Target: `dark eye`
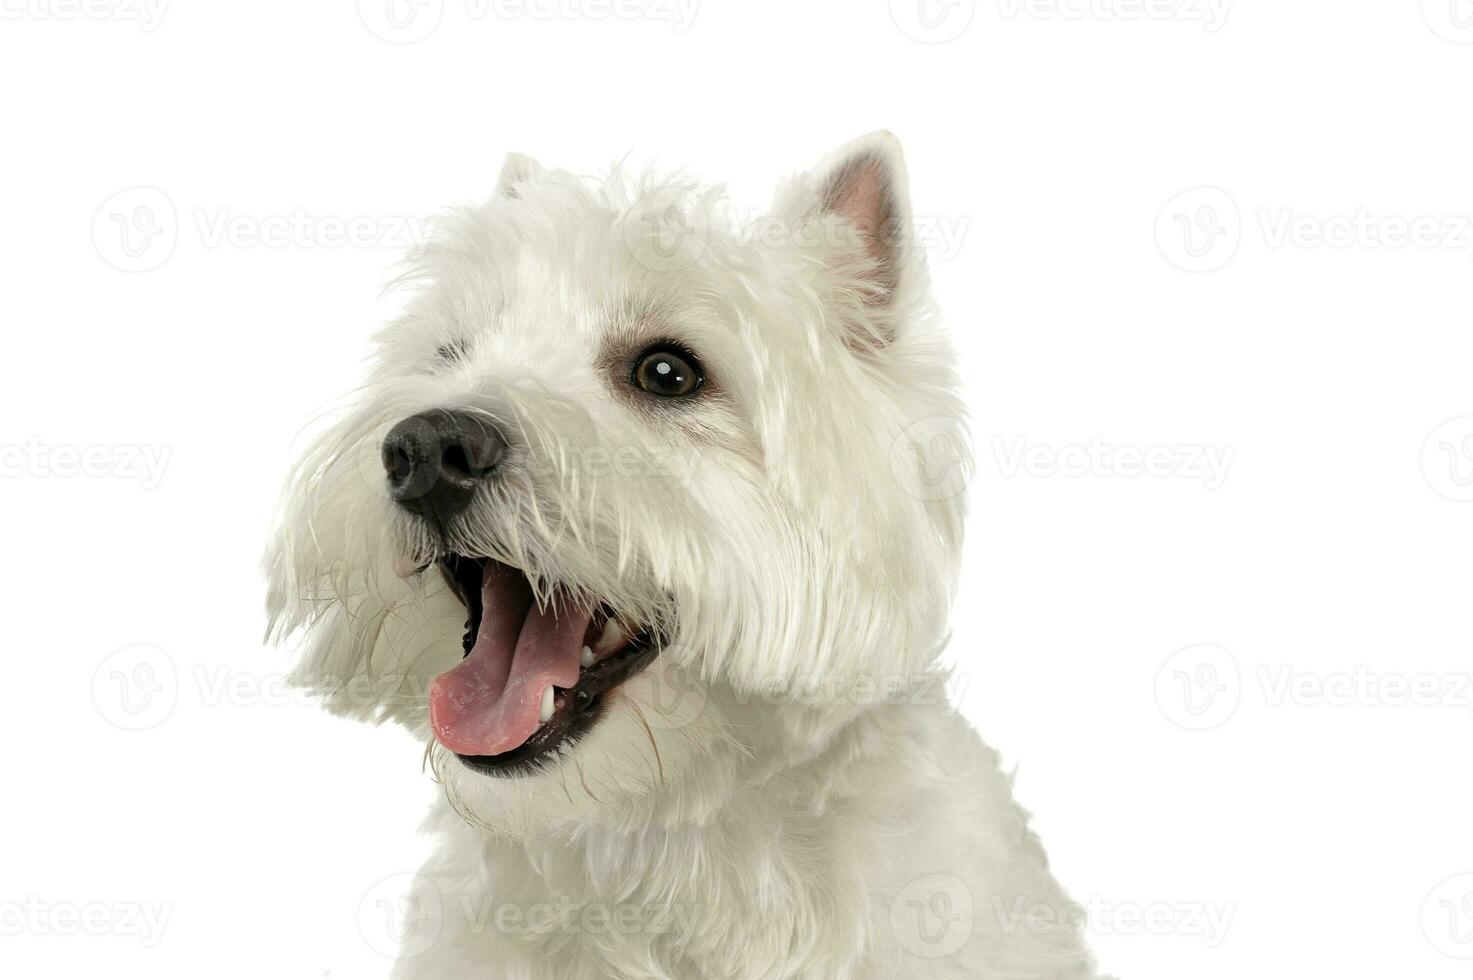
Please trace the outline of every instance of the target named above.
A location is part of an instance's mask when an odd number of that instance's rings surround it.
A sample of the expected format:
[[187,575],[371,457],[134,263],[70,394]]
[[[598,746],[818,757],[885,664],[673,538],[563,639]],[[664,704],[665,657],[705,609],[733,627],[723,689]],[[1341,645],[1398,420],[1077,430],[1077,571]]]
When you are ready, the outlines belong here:
[[647,350],[638,357],[633,373],[632,380],[635,385],[646,392],[657,396],[671,398],[689,396],[701,386],[704,379],[699,363],[690,353],[668,345],[660,345]]

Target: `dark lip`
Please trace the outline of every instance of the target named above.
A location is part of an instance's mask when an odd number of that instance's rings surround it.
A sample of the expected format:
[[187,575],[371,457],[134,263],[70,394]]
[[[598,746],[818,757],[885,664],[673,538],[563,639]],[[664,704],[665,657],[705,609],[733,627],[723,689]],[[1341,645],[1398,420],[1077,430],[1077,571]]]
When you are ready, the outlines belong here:
[[[536,730],[528,740],[516,748],[496,756],[470,756],[456,753],[457,758],[472,771],[500,778],[513,778],[543,771],[547,760],[561,749],[571,748],[604,717],[605,695],[642,671],[657,657],[664,642],[653,630],[643,628],[616,654],[580,671],[577,684],[569,689],[557,689],[556,706],[553,717]],[[460,555],[447,555],[436,562],[451,589],[468,610],[467,629],[462,641],[464,654],[468,655],[480,625],[482,615],[481,582],[487,559]]]

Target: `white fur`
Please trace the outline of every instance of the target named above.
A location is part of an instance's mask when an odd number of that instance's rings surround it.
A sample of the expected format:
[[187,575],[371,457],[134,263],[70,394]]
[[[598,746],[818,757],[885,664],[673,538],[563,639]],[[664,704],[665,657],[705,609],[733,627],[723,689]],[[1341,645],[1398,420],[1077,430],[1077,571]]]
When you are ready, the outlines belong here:
[[[962,497],[915,493],[904,440],[913,425],[961,418],[951,351],[934,317],[924,265],[911,233],[899,144],[882,132],[844,147],[815,171],[787,182],[762,218],[735,222],[718,193],[684,179],[617,174],[599,185],[513,155],[490,202],[452,213],[402,277],[416,291],[404,314],[383,332],[370,379],[304,457],[289,486],[268,564],[273,631],[283,637],[303,630],[308,644],[296,678],[340,714],[398,721],[423,739],[446,798],[430,819],[440,845],[418,881],[427,907],[439,909],[428,943],[409,936],[395,976],[676,980],[1094,977],[1074,919],[992,753],[947,704],[936,666],[956,579],[963,519]],[[540,774],[497,780],[470,771],[429,737],[425,695],[430,678],[458,663],[464,611],[434,573],[399,579],[394,562],[428,560],[440,545],[388,500],[377,455],[385,432],[398,420],[435,406],[484,412],[514,434],[508,473],[452,531],[454,551],[493,556],[523,568],[544,598],[559,583],[669,631],[674,639],[652,666],[619,689],[604,720]],[[699,353],[712,383],[688,406],[643,404],[608,358],[656,337],[675,337]],[[861,219],[884,204],[899,233],[876,248]],[[1065,924],[1041,929],[1017,914],[1051,909]],[[561,909],[558,928],[515,925],[549,909]]]

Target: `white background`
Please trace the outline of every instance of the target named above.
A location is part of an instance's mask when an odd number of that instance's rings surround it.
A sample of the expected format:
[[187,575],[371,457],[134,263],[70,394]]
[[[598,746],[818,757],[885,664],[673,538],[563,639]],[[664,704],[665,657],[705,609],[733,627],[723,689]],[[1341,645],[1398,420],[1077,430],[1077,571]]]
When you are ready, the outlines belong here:
[[[413,218],[486,195],[508,149],[591,174],[628,153],[727,181],[737,203],[760,208],[774,183],[850,137],[887,126],[903,139],[939,294],[964,358],[978,459],[966,569],[953,646],[965,711],[1006,757],[1062,881],[1091,911],[1090,936],[1105,969],[1129,978],[1467,977],[1473,952],[1473,712],[1469,557],[1473,531],[1473,333],[1470,329],[1473,9],[1466,0],[1388,2],[899,0],[633,2],[638,17],[613,16],[596,0],[546,0],[529,10],[432,0],[395,30],[387,1],[225,4],[1,0],[0,383],[7,675],[0,697],[7,791],[0,842],[0,969],[8,976],[361,978],[387,973],[382,907],[422,855],[415,825],[435,792],[407,735],[333,720],[279,688],[285,654],[264,648],[259,554],[298,430],[360,377],[368,333],[394,311],[380,292]],[[334,234],[347,221],[366,239],[346,246]]]

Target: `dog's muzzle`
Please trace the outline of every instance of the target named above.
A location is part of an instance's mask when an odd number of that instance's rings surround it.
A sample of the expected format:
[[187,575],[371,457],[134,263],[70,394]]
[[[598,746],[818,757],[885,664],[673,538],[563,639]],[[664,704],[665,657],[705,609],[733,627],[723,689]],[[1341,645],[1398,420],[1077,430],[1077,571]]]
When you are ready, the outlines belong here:
[[383,442],[381,456],[391,497],[407,511],[442,522],[466,509],[480,485],[495,476],[507,454],[507,442],[501,431],[486,417],[449,409],[435,409],[411,416],[394,425]]
[[[427,700],[430,727],[437,742],[475,772],[498,777],[514,777],[542,770],[564,749],[579,741],[603,716],[607,699],[625,682],[643,671],[668,643],[665,631],[620,616],[610,605],[569,584],[543,581],[540,595],[527,571],[492,558],[443,550],[432,559],[467,612],[461,663],[433,678]],[[383,441],[380,453],[390,495],[399,507],[432,523],[444,550],[451,520],[467,510],[481,487],[494,480],[507,464],[508,440],[487,416],[452,409],[435,409],[411,416],[395,424]],[[399,573],[410,578],[431,566],[429,561]]]

